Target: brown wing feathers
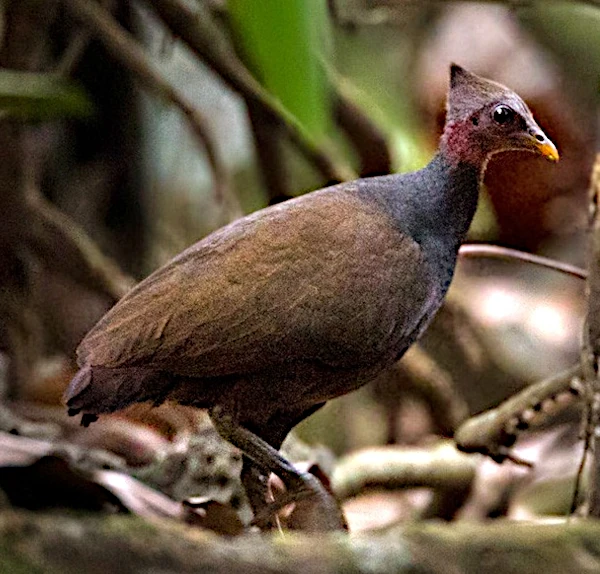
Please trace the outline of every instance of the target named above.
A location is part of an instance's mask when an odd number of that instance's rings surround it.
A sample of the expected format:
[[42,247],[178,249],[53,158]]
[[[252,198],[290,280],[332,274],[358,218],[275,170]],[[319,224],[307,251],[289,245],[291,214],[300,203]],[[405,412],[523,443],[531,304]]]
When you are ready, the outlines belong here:
[[[153,400],[150,394],[161,396],[169,382],[158,383],[160,371],[164,379],[174,375],[201,379],[243,374],[268,369],[274,364],[315,360],[343,367],[373,361],[378,348],[394,332],[398,332],[398,321],[407,323],[400,332],[414,328],[410,311],[392,306],[382,312],[381,292],[397,297],[395,291],[409,288],[414,305],[424,304],[429,287],[416,244],[385,225],[385,217],[351,195],[326,191],[317,201],[283,204],[243,222],[243,228],[228,227],[190,249],[128,294],[85,338],[78,351],[81,366],[89,365],[72,384],[67,395],[70,406],[99,412],[116,409],[133,400]],[[405,266],[406,277],[395,274],[395,258],[405,258],[412,251]],[[422,284],[409,278],[422,277]]]

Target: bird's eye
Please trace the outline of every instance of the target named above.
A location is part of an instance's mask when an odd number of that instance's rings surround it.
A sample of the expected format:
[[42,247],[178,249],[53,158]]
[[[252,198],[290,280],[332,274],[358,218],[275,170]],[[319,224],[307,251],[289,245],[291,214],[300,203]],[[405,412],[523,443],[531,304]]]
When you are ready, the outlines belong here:
[[515,113],[512,109],[507,106],[503,105],[498,105],[493,111],[492,115],[495,122],[500,125],[505,125],[511,122],[515,118]]

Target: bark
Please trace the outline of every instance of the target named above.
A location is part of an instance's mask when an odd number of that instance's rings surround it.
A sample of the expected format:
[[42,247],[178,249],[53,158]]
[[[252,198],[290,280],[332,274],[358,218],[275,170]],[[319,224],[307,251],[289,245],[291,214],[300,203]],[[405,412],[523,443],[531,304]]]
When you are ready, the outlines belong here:
[[578,574],[600,570],[600,523],[590,520],[558,524],[498,522],[489,525],[460,523],[451,526],[421,523],[402,528],[398,527],[376,534],[351,537],[339,534],[314,536],[282,534],[266,536],[249,535],[228,539],[200,530],[165,522],[148,523],[134,517],[112,516],[82,516],[5,511],[0,516],[0,571],[16,573],[47,573],[84,572],[91,574],[110,572],[133,573],[159,572],[167,574],[200,572],[222,574],[319,572],[324,574],[341,572],[368,573],[476,574],[492,571],[496,574],[515,573]]
[[[586,406],[586,427],[584,431],[584,438],[586,449],[593,453],[593,461],[590,467],[589,488],[586,497],[587,507],[590,515],[596,517],[600,516],[600,486],[599,482],[600,462],[600,452],[596,440],[596,434],[600,416],[600,375],[599,371],[600,361],[600,204],[600,153],[596,159],[592,173],[589,197],[590,203],[590,219],[588,257],[588,278],[586,287],[587,303],[587,313],[583,336],[582,362],[584,369],[584,379],[588,388],[588,402]],[[580,468],[580,473],[583,468],[585,457]]]

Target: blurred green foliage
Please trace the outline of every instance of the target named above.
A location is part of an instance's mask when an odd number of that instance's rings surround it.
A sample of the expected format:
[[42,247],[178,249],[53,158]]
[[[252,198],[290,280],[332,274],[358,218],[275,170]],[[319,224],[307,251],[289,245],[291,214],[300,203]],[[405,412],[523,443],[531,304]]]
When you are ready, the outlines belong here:
[[336,50],[335,66],[345,93],[364,110],[381,131],[386,135],[393,159],[393,171],[406,172],[421,168],[428,162],[435,150],[436,141],[428,134],[418,110],[414,72],[417,53],[428,29],[427,24],[431,6],[408,5],[402,12],[403,23],[367,25],[358,28],[338,27],[333,30]]
[[84,117],[92,114],[94,110],[93,104],[81,87],[72,81],[50,73],[35,73],[0,70],[0,114],[7,115],[27,120],[36,121],[48,120],[67,117]]
[[265,0],[258,2],[251,0],[229,0],[228,7],[233,31],[246,63],[262,83],[303,125],[315,137],[319,138],[326,135],[331,125],[330,102],[327,80],[321,61],[326,44],[325,38],[330,38],[328,14],[325,0]]

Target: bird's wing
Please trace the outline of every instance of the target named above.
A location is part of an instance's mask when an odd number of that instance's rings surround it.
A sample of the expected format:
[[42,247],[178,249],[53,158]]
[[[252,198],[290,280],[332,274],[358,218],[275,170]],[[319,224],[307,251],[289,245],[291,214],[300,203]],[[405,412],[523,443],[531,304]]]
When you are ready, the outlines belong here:
[[324,190],[307,202],[307,196],[268,208],[225,227],[186,250],[182,254],[139,284],[90,331],[78,349],[79,364],[115,367],[142,365],[187,376],[208,377],[241,374],[296,361],[316,361],[341,366],[359,365],[376,357],[393,338],[409,337],[429,306],[434,284],[418,245],[393,227],[387,216],[350,192],[352,188],[345,187],[340,191]]

